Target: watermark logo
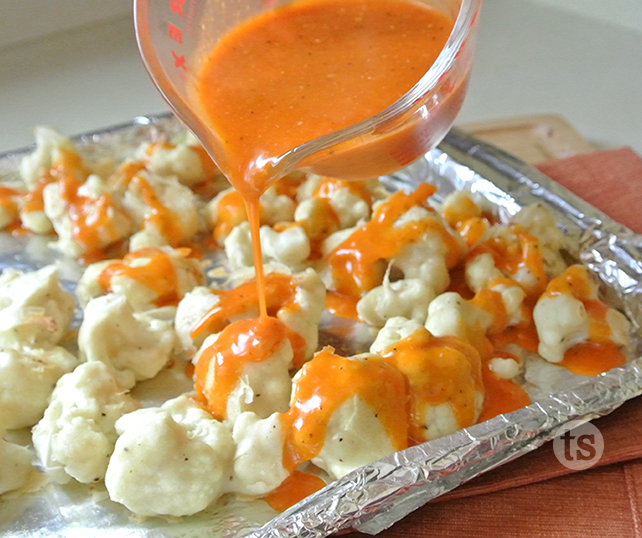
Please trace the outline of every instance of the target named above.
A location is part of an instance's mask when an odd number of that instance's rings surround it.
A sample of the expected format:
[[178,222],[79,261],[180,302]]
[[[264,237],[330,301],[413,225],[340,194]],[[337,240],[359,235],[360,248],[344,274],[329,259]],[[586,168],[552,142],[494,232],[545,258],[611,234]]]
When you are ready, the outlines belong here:
[[585,470],[595,465],[602,456],[604,448],[604,442],[603,437],[599,429],[590,422],[584,423],[577,421],[571,421],[560,428],[556,433],[553,443],[554,452],[557,458],[565,467],[577,471]]

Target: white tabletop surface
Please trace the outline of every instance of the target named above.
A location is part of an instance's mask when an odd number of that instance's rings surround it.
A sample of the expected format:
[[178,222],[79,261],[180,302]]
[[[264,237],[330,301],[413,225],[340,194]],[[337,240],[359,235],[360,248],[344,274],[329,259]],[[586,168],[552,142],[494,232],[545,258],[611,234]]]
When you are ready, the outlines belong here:
[[[476,61],[468,95],[456,123],[466,123],[537,114],[557,114],[562,116],[586,138],[603,148],[630,146],[642,155],[642,31],[556,8],[533,0],[484,0],[480,23]],[[130,16],[120,14],[113,18],[0,48],[0,153],[33,143],[31,128],[38,124],[54,125],[69,135],[130,121],[134,116],[158,113],[168,110],[145,73],[137,51]]]

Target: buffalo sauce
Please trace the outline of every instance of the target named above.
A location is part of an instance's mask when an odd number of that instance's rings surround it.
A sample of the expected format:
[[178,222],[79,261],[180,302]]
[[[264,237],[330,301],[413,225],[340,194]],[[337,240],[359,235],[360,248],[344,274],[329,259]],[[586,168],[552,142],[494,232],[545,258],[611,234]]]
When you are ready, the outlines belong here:
[[[490,361],[486,359],[482,361],[482,377],[486,392],[482,410],[477,422],[483,422],[501,414],[505,414],[524,407],[530,404],[530,399],[525,390],[512,380],[501,378],[492,371],[489,366]],[[518,361],[516,357],[508,352],[493,352],[493,358],[509,358]]]
[[278,487],[263,497],[263,500],[269,504],[274,509],[280,512],[284,511],[308,496],[322,489],[326,484],[324,480],[315,475],[295,470],[292,474],[285,479]]
[[160,202],[154,190],[147,180],[140,175],[135,175],[132,179],[132,183],[136,186],[142,199],[149,208],[149,214],[145,216],[145,220],[154,226],[170,245],[174,246],[178,246],[184,238],[179,224],[180,220],[178,215],[169,209]]
[[324,445],[326,429],[333,414],[344,402],[355,395],[361,398],[371,409],[383,427],[394,449],[401,450],[407,447],[406,392],[404,379],[399,371],[375,356],[358,359],[349,359],[336,355],[331,347],[327,347],[315,355],[311,361],[303,365],[294,388],[290,410],[281,417],[286,433],[283,460],[283,465],[290,473],[301,463],[311,460],[319,454]]
[[445,403],[449,405],[460,429],[475,424],[477,417],[476,401],[484,392],[481,374],[481,362],[479,353],[473,346],[454,336],[435,337],[427,329],[421,328],[408,337],[388,347],[382,354],[385,360],[405,375],[410,396],[409,409],[410,422],[409,435],[411,442],[420,443],[428,440],[425,434],[425,415],[427,406],[437,406]]
[[278,158],[301,144],[367,119],[393,103],[414,86],[434,62],[447,41],[454,23],[449,15],[423,3],[408,0],[301,0],[258,15],[234,28],[219,41],[205,60],[197,81],[196,93],[212,136],[224,154],[226,175],[245,202],[252,236],[261,315],[267,315],[262,285],[264,280],[259,239],[259,198],[279,176],[271,171]]

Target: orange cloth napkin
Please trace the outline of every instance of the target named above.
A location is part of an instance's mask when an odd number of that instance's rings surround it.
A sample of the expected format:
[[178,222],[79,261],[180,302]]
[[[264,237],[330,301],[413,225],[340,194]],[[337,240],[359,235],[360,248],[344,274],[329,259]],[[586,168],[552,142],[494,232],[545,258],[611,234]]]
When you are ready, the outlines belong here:
[[[596,466],[581,472],[574,472],[560,464],[554,455],[552,443],[488,473],[429,503],[377,536],[384,538],[483,538],[487,537],[508,538],[567,538],[642,537],[642,397],[626,403],[611,414],[593,422],[600,430],[604,439],[604,453]],[[608,215],[638,233],[642,232],[642,160],[629,148],[597,152],[540,164],[540,170]],[[364,535],[351,533],[352,538]]]

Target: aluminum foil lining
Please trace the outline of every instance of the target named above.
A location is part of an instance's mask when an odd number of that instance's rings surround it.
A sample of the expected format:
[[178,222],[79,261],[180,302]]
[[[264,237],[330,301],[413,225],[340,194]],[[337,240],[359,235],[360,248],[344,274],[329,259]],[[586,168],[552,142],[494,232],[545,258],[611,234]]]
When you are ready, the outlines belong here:
[[[533,450],[554,437],[557,430],[570,421],[588,421],[611,412],[627,400],[642,394],[642,237],[631,232],[534,169],[503,152],[453,128],[439,147],[406,169],[385,179],[391,187],[410,189],[423,180],[438,186],[437,199],[458,188],[482,194],[504,218],[514,214],[522,207],[535,201],[545,202],[575,249],[568,256],[587,265],[601,278],[609,303],[623,311],[633,324],[633,359],[622,367],[580,383],[564,387],[560,392],[536,400],[532,405],[460,431],[452,435],[404,450],[354,471],[279,515],[261,503],[227,498],[206,512],[178,521],[159,520],[134,521],[124,508],[108,500],[104,489],[77,485],[49,487],[36,494],[0,500],[0,532],[12,537],[79,536],[184,537],[321,538],[345,529],[354,529],[367,534],[377,534],[427,502],[473,478]],[[173,116],[139,117],[131,124],[77,137],[76,142],[84,156],[94,160],[109,157],[121,160],[141,142],[170,138],[182,129]],[[0,235],[0,266],[30,269],[57,262],[65,285],[72,289],[82,269],[48,248],[41,238],[13,238]],[[0,156],[0,180],[10,180],[28,149]]]

